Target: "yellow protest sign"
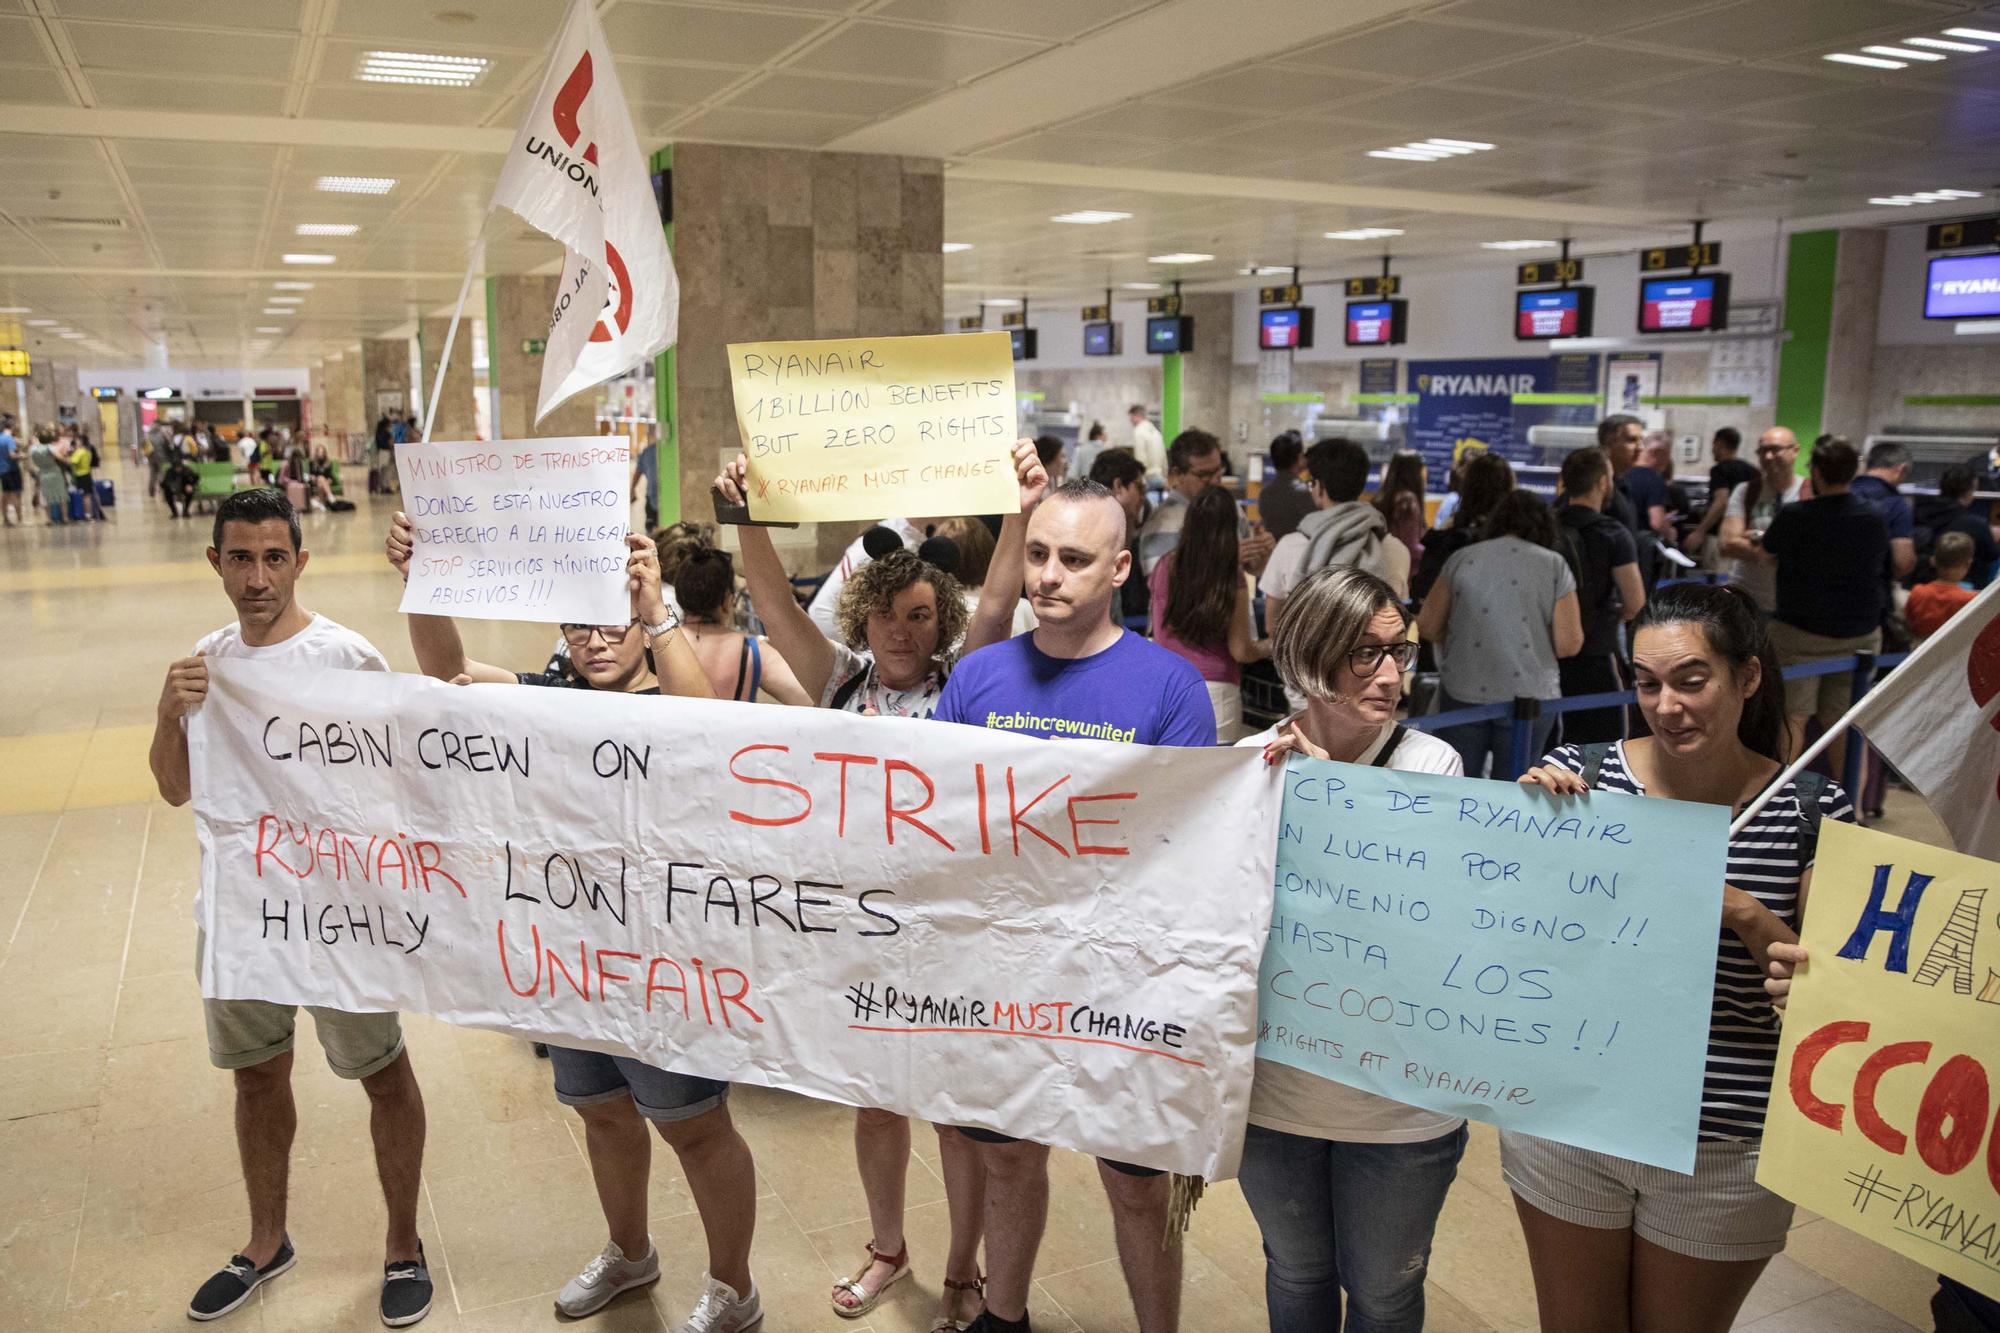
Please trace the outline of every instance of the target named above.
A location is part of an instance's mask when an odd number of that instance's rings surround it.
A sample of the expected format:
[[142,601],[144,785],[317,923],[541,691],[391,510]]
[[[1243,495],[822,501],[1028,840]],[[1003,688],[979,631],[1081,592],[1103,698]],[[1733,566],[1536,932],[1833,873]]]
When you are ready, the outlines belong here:
[[1004,332],[732,344],[728,352],[737,421],[748,465],[749,513],[763,521],[804,521],[1004,513],[1019,509],[1010,449],[1016,438],[1016,403],[1011,341]]
[[1823,829],[1802,939],[1810,959],[1793,985],[1770,1102],[1757,1180],[1780,1195],[1991,1296],[2000,1297],[2000,1145],[1995,1126],[2000,1060],[2000,925],[1996,925],[2000,865],[1844,824],[1830,823]]

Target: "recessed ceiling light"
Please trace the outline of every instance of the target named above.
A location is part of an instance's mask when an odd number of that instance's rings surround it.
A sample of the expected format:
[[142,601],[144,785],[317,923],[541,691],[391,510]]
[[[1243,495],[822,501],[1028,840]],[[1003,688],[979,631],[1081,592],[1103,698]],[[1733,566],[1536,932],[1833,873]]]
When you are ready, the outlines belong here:
[[1822,57],[1827,61],[1881,69],[1900,69],[1907,68],[1907,62],[1887,59],[1871,56],[1846,53],[1831,53]]
[[344,237],[354,235],[359,229],[358,224],[344,223],[300,223],[295,228],[295,234],[302,236]]
[[1472,151],[1489,151],[1495,148],[1495,144],[1479,141],[1469,141],[1451,138],[1433,137],[1423,142],[1428,145]]
[[1430,139],[1369,151],[1368,156],[1390,160],[1411,161],[1435,161],[1450,157],[1469,155],[1474,153],[1494,150],[1495,144],[1450,138],[1435,137]]
[[1019,300],[1010,298],[984,298],[981,302],[982,306],[998,308],[1010,308],[1020,305]]
[[329,265],[335,262],[335,256],[323,254],[303,253],[286,253],[281,256],[283,263],[295,265]]
[[289,280],[282,280],[273,283],[274,290],[284,291],[307,291],[312,290],[314,286],[312,282]]
[[1862,48],[1863,52],[1894,59],[1915,60],[1935,62],[1946,60],[1946,56],[1934,52],[1887,45],[1869,45]]
[[1074,211],[1050,217],[1051,222],[1080,225],[1095,225],[1131,219],[1132,215],[1128,212],[1086,209]]
[[369,51],[358,57],[354,78],[366,82],[451,87],[468,87],[480,82],[491,62],[479,57],[386,51]]
[[1499,251],[1506,251],[1553,248],[1559,243],[1553,241],[1526,239],[1480,243],[1482,248]]
[[27,307],[10,306],[8,307],[0,307],[0,314],[26,314],[31,312],[31,308]]
[[1127,282],[1120,285],[1125,290],[1154,291],[1162,289],[1162,284],[1155,282]]
[[1871,198],[1868,202],[1874,205],[1904,207],[1983,197],[1981,193],[1954,189],[1911,192],[1894,196]]
[[298,313],[294,308],[287,306],[265,306],[261,312],[267,315],[275,315],[294,316]]
[[1291,274],[1294,270],[1291,266],[1261,265],[1249,265],[1238,271],[1240,276],[1275,276]]
[[324,192],[375,195],[384,195],[391,191],[398,182],[396,178],[331,175],[318,177],[315,188]]
[[1967,53],[1983,53],[1987,48],[1976,44],[1931,37],[1914,37],[1903,40],[1902,46],[1921,47]]
[[941,252],[945,254],[958,253],[971,250],[974,246],[970,243],[958,242],[944,242],[941,246]]
[[281,334],[284,329],[274,326],[259,326],[254,330],[260,334]]
[[58,321],[46,318],[39,318],[37,319],[31,319],[25,322],[30,327],[40,327],[51,328],[58,325]]
[[1376,227],[1365,227],[1324,233],[1325,239],[1362,241],[1389,238],[1405,234],[1403,229]]
[[1207,262],[1214,260],[1213,254],[1185,252],[1177,252],[1168,254],[1150,256],[1147,262],[1166,265],[1183,265]]
[[80,340],[86,338],[86,334],[82,332],[71,330],[64,330],[59,333],[61,337],[68,340]]
[[266,299],[269,304],[281,306],[295,306],[302,303],[304,297],[294,296],[273,296]]
[[2000,32],[1971,28],[1955,27],[1944,30],[1946,36],[1969,39],[1975,41],[2000,43]]

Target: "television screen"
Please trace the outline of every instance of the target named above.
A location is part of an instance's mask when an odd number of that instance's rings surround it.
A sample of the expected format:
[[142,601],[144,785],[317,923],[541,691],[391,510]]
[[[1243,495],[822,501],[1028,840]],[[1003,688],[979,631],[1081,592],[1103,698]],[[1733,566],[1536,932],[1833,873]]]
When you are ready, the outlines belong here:
[[1113,321],[1085,323],[1083,331],[1083,351],[1086,356],[1117,356],[1121,350],[1120,326]]
[[1727,327],[1730,277],[1725,272],[1688,277],[1646,279],[1642,281],[1639,321],[1639,332],[1693,332],[1719,330]]
[[1033,360],[1037,358],[1038,346],[1037,331],[1031,328],[1015,327],[1008,330],[1012,346],[1012,354],[1015,361]]
[[2000,315],[2000,254],[1936,257],[1929,264],[1923,317],[1929,319],[1958,319]]
[[1347,346],[1375,346],[1400,344],[1405,341],[1407,326],[1407,302],[1402,300],[1348,302],[1346,306],[1346,333],[1345,342]]
[[1517,293],[1515,337],[1519,340],[1539,340],[1590,336],[1593,323],[1594,289],[1588,286],[1554,290],[1525,291]]
[[1158,316],[1147,319],[1147,352],[1157,354],[1185,353],[1192,350],[1192,318],[1183,316]]
[[1265,350],[1296,348],[1311,348],[1313,339],[1313,309],[1304,307],[1281,308],[1260,311],[1260,349]]

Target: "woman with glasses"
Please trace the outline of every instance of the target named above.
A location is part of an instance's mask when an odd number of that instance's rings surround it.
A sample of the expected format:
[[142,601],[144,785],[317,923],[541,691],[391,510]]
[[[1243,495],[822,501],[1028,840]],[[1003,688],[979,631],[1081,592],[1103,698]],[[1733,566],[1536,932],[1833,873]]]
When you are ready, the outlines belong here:
[[[647,1120],[674,1151],[695,1201],[707,1244],[708,1270],[693,1312],[677,1333],[734,1333],[761,1320],[761,1303],[748,1266],[756,1212],[756,1179],[750,1149],[730,1119],[727,1082],[682,1074],[623,1057],[548,1045],[557,1098],[583,1119],[591,1170],[610,1235],[606,1246],[556,1295],[556,1310],[571,1319],[590,1315],[624,1292],[658,1282],[662,1267],[648,1231],[648,1182],[652,1152]],[[712,688],[663,593],[657,550],[652,539],[633,533],[627,569],[633,616],[621,625],[566,624],[561,627],[569,658],[536,672],[519,673],[467,658],[455,621],[448,616],[409,615],[411,644],[424,674],[458,684],[530,685],[712,699]],[[411,521],[398,511],[384,543],[389,562],[407,580],[412,545]]]
[[[1414,1333],[1424,1325],[1424,1285],[1433,1232],[1468,1137],[1463,1119],[1406,1105],[1261,1058],[1257,1063],[1239,1182],[1262,1232],[1266,1261],[1266,1297],[1271,1333],[1314,1333],[1342,1327],[1343,1292],[1348,1324],[1378,1333]],[[1416,660],[1408,618],[1387,582],[1349,565],[1313,573],[1293,590],[1272,642],[1272,659],[1289,692],[1306,699],[1304,711],[1238,745],[1262,747],[1267,764],[1283,764],[1289,754],[1454,777],[1462,773],[1461,757],[1449,744],[1397,723],[1404,674]]]

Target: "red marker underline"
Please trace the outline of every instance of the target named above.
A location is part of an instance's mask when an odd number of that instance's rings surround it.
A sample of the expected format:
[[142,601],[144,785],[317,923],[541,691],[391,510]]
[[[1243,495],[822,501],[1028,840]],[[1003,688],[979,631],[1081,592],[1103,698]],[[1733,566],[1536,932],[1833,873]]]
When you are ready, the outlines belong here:
[[1157,1056],[1196,1067],[1206,1068],[1205,1062],[1169,1052],[1108,1039],[1060,1034],[1010,1031],[1002,1029],[963,1027],[893,1027],[858,1025],[849,1025],[848,1030],[883,1033],[951,1033],[1029,1037],[1052,1041],[1061,1041],[1108,1046],[1147,1055]]

